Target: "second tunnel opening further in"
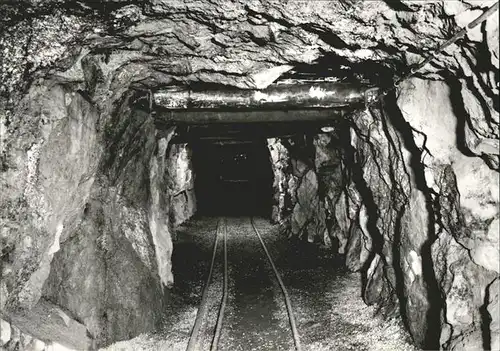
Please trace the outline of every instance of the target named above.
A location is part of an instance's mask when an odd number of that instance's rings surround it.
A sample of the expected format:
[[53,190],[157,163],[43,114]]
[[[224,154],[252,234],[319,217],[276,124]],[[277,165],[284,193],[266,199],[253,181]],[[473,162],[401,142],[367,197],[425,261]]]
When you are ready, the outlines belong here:
[[[321,132],[321,128],[330,124],[324,121],[296,121],[291,122],[217,123],[210,124],[178,125],[173,142],[186,145],[192,156],[192,168],[194,176],[194,191],[196,195],[196,211],[198,215],[219,216],[257,216],[279,221],[276,211],[284,189],[279,189],[278,181],[275,177],[282,178],[281,174],[292,172],[288,149],[282,145],[281,153],[272,146],[273,143],[282,141],[287,145],[291,142],[300,153],[310,154],[312,144],[299,146],[306,140]],[[271,150],[278,153],[272,157]],[[301,160],[307,164],[306,159]]]
[[198,213],[202,215],[221,216],[244,215],[270,217],[271,211],[273,175],[267,148],[266,140],[256,140],[221,142],[200,141],[192,143],[193,157],[193,168],[195,175],[195,189],[197,200]]

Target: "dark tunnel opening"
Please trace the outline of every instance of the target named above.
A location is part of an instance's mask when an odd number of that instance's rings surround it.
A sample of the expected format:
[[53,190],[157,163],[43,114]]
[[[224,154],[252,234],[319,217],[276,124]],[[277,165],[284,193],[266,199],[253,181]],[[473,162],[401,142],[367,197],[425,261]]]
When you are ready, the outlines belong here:
[[198,214],[210,216],[258,216],[269,218],[271,214],[273,174],[265,138],[254,140],[220,142],[212,141],[196,141],[192,143],[193,157],[193,167],[195,175],[195,189],[197,200]]

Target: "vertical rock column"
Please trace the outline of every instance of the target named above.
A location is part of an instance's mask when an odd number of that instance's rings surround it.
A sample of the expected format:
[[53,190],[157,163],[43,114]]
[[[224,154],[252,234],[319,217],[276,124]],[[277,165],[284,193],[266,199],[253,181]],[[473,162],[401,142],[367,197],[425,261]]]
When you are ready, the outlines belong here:
[[[488,308],[498,303],[498,295],[490,290],[499,273],[499,183],[498,164],[493,160],[498,159],[498,112],[488,98],[481,96],[480,91],[473,86],[457,84],[456,78],[452,77],[449,81],[429,81],[413,79],[404,85],[397,101],[401,115],[412,127],[411,133],[416,145],[422,152],[420,160],[425,168],[419,187],[430,194],[426,208],[429,213],[434,236],[430,242],[427,256],[405,252],[405,261],[410,266],[421,266],[423,272],[430,267],[436,277],[439,295],[443,298],[442,328],[439,343],[446,348],[474,349],[491,348],[496,335],[487,329],[498,326],[498,314],[489,315]],[[414,213],[415,220],[407,230],[413,232],[420,221]],[[485,104],[479,105],[479,100],[483,100]]]
[[181,144],[175,144],[171,145],[166,162],[167,162],[168,192],[170,199],[170,217],[172,225],[176,226],[184,222],[188,219],[193,216],[196,211],[196,200],[194,188],[194,177],[192,161],[192,152],[188,144],[185,143]]
[[273,189],[273,202],[271,219],[276,223],[283,223],[291,211],[290,204],[289,184],[292,180],[288,170],[290,162],[288,151],[278,138],[271,138],[267,140],[269,152],[270,153],[271,165],[274,176]]
[[323,241],[326,233],[324,204],[319,194],[319,184],[317,172],[315,165],[315,148],[309,137],[304,135],[302,139],[298,138],[282,140],[268,139],[268,147],[270,151],[274,175],[274,195],[273,220],[282,223],[288,227],[292,236],[306,239],[311,242],[316,241]]
[[0,309],[13,310],[17,308],[32,308],[39,299],[54,256],[80,219],[94,181],[97,167],[103,148],[95,125],[99,117],[99,112],[83,95],[63,85],[49,82],[45,85],[34,84],[19,105],[17,113],[11,116],[9,123],[2,127],[2,171],[0,177],[1,199],[0,203],[2,228],[1,234],[2,268],[0,283]]
[[[348,234],[340,236],[347,238],[345,249],[347,267],[353,271],[360,270],[363,277],[363,297],[366,303],[379,305],[386,314],[400,312],[416,343],[431,348],[436,346],[436,336],[428,336],[437,329],[430,324],[439,320],[439,307],[433,305],[435,297],[429,280],[434,277],[422,268],[423,256],[430,262],[430,252],[424,255],[422,246],[428,241],[428,212],[426,195],[419,186],[421,179],[421,166],[411,162],[418,154],[404,130],[398,129],[395,121],[388,117],[389,111],[382,112],[378,107],[368,111],[361,111],[337,131],[340,143],[344,169],[345,185],[344,191],[345,201],[339,201],[336,206],[339,231]],[[434,311],[434,315],[429,315],[429,311]],[[432,340],[434,346],[429,346]]]

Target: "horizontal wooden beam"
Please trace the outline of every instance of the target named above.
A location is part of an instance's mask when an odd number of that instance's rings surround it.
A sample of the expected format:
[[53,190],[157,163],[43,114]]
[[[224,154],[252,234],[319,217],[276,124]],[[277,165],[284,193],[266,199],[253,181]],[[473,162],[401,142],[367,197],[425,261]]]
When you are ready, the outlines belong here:
[[301,134],[298,133],[292,134],[278,134],[260,135],[253,136],[247,135],[240,135],[231,137],[227,136],[213,137],[197,137],[180,135],[173,138],[172,139],[171,143],[175,144],[194,143],[207,143],[221,145],[227,145],[252,144],[256,142],[263,141],[270,138],[284,138],[288,139],[297,137]]
[[176,123],[193,124],[231,123],[275,122],[318,121],[330,121],[333,119],[341,118],[344,114],[345,110],[334,109],[336,110],[319,109],[317,110],[299,110],[253,111],[239,111],[241,110],[232,111],[156,111],[155,118],[158,124],[163,124],[167,125]]
[[[326,125],[334,127],[331,122],[302,122],[276,123],[240,123],[224,124],[220,123],[214,124],[195,125],[191,124],[178,124],[176,130],[176,134],[172,139],[173,143],[211,142],[213,143],[219,141],[223,143],[242,143],[260,141],[270,138],[293,138],[291,137],[307,134],[316,134],[320,132],[322,127]],[[163,129],[162,127],[157,125],[158,129]]]
[[222,89],[214,90],[197,91],[178,88],[174,88],[156,91],[154,95],[154,104],[156,108],[167,110],[234,109],[259,109],[270,110],[324,108],[341,108],[365,102],[365,92],[370,90],[369,86],[324,81],[316,82],[287,81],[286,83],[274,84],[263,90]]

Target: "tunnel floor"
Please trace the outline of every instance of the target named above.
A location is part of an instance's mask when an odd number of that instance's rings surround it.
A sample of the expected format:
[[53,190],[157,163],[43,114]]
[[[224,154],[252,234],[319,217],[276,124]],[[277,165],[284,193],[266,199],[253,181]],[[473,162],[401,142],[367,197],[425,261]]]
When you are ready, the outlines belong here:
[[[279,232],[279,227],[262,218],[255,218],[254,222],[267,246],[291,298],[303,350],[418,350],[408,343],[408,337],[397,318],[386,320],[377,315],[374,307],[365,305],[360,296],[360,275],[342,270],[340,258],[332,255],[328,249],[314,244],[292,244],[285,234]],[[219,346],[219,350],[295,350],[284,299],[260,243],[251,226],[249,217],[227,217],[227,239],[229,272],[229,294]],[[197,217],[177,228],[174,243],[173,263],[175,284],[171,291],[171,302],[165,313],[164,330],[155,334],[145,335],[109,346],[107,350],[185,350],[196,316],[209,268],[218,219],[214,217]],[[209,297],[208,321],[202,325],[200,338],[201,350],[209,350],[214,326],[220,302],[223,282],[222,255],[218,254]]]

